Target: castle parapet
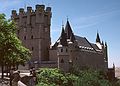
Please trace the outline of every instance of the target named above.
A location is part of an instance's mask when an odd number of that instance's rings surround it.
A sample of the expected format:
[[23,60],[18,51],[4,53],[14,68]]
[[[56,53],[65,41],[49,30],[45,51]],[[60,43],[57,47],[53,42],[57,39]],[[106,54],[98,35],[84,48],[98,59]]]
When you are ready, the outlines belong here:
[[12,10],[11,20],[12,19],[16,18],[14,17],[18,15],[17,14],[16,10]]
[[27,13],[33,12],[32,11],[32,7],[28,6],[27,9]]
[[47,12],[51,12],[51,7],[47,7],[46,10]]
[[[31,6],[28,6],[26,12],[24,8],[20,8],[19,11],[19,12],[18,14],[16,10],[12,10],[12,12],[11,19],[17,22],[18,25],[19,23],[19,26],[24,27],[22,26],[29,27],[34,27],[35,25],[36,24],[37,25],[41,24],[40,27],[40,28],[43,27],[47,27],[49,25],[50,27],[51,22],[52,12],[51,11],[51,7],[44,7],[46,6],[42,4],[42,5],[37,4],[35,7],[35,10],[33,10]],[[36,23],[34,24],[33,25],[33,21]]]
[[37,3],[36,7],[36,11],[44,11],[45,7],[45,5],[38,5]]
[[19,9],[19,14],[23,14],[24,13],[24,9],[22,8]]

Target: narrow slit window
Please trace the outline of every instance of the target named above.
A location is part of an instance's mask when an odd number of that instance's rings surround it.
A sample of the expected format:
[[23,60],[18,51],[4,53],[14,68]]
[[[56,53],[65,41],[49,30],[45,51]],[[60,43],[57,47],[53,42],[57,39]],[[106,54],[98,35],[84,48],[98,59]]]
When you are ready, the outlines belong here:
[[33,39],[33,35],[32,34],[31,39]]
[[32,47],[32,52],[34,49],[34,47]]
[[65,60],[61,59],[61,63],[64,63],[64,61]]
[[24,40],[26,40],[26,36],[24,36]]
[[63,52],[63,49],[61,49],[61,52]]

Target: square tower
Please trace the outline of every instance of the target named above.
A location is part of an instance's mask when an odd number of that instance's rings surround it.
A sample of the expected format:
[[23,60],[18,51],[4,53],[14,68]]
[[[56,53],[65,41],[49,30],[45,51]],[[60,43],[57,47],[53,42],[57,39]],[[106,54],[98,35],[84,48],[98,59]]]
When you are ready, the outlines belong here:
[[51,20],[51,15],[52,15],[51,11],[51,7],[46,7],[46,8],[45,10],[45,5],[36,5],[36,6],[35,10],[32,10],[32,7],[27,7],[27,12],[25,12],[23,8],[21,8],[19,9],[19,13],[17,14],[16,10],[12,10],[12,12],[11,19],[15,21],[18,29],[17,28],[17,32],[16,32],[18,36],[18,38],[22,41],[23,45],[32,51],[32,55],[31,62],[36,62],[36,61],[40,63],[41,61],[45,61],[49,60],[49,50],[51,42],[50,32]]

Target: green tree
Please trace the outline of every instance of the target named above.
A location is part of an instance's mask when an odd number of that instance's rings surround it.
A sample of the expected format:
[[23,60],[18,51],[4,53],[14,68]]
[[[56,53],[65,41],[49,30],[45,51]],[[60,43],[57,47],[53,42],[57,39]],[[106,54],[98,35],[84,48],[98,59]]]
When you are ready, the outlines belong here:
[[76,82],[75,86],[111,86],[110,82],[104,78],[104,75],[100,75],[102,74],[98,71],[89,69],[87,70],[79,71],[78,77],[79,77],[77,81]]
[[75,75],[71,74],[66,74],[59,70],[60,69],[54,68],[43,68],[39,70],[37,77],[38,84],[35,86],[73,86],[73,85],[77,78]]
[[26,63],[27,59],[28,61],[31,55],[29,49],[25,48],[22,44],[20,40],[17,38],[16,31],[17,29],[15,24],[12,20],[8,20],[6,19],[4,14],[0,14],[0,62],[2,73],[2,77],[3,79],[4,67],[5,65],[9,65],[10,67],[13,66],[21,64],[24,64],[25,61]]

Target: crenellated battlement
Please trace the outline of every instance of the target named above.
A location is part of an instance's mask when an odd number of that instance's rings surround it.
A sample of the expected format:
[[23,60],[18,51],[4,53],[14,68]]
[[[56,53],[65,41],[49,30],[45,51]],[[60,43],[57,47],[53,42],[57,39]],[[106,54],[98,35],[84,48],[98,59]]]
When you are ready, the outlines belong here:
[[44,13],[46,15],[50,15],[51,17],[51,7],[46,7],[45,9],[45,5],[41,5],[37,4],[35,7],[35,10],[32,9],[32,7],[28,6],[26,11],[25,12],[24,8],[20,8],[18,14],[16,10],[12,10],[12,13],[11,18],[14,19],[18,18],[20,16],[18,15],[23,15],[23,17],[27,16],[28,15],[35,15],[39,13]]

